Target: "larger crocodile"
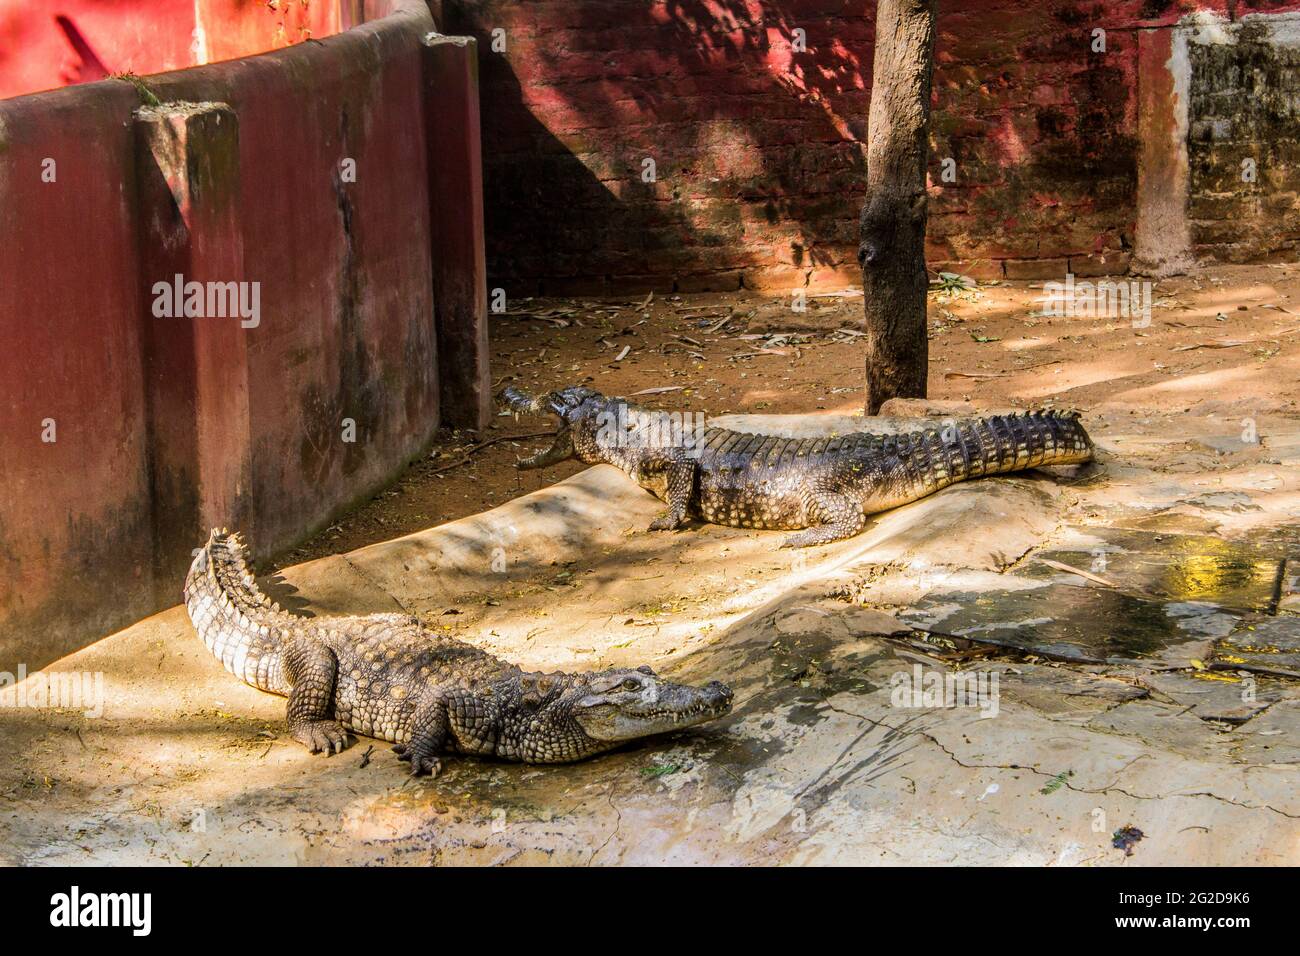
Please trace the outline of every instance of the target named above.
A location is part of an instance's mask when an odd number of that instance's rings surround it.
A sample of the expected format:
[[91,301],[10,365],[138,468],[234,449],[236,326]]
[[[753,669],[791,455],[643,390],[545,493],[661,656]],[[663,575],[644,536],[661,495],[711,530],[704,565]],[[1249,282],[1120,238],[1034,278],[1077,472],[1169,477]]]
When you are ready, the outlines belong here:
[[783,547],[808,547],[851,537],[864,530],[867,515],[907,504],[962,480],[1049,465],[1079,464],[1091,460],[1094,445],[1075,414],[1041,411],[968,420],[941,428],[888,436],[860,433],[812,439],[786,438],[692,425],[579,385],[532,397],[509,386],[501,397],[515,413],[553,413],[561,422],[552,446],[518,463],[519,468],[540,468],[574,457],[586,463],[611,463],[670,506],[650,526],[651,531],[676,529],[692,518],[734,527],[801,530],[785,539]]
[[226,669],[253,687],[286,697],[289,733],[313,752],[336,753],[347,747],[349,731],[393,742],[400,759],[411,763],[411,774],[438,773],[443,752],[474,754],[538,764],[570,762],[616,748],[633,739],[678,730],[727,714],[732,704],[732,691],[716,680],[698,688],[661,679],[648,666],[577,673],[529,673],[470,645],[423,627],[417,619],[399,614],[309,618],[284,612],[259,590],[250,571],[245,547],[239,536],[215,529],[192,563],[184,587],[185,604],[198,635]]

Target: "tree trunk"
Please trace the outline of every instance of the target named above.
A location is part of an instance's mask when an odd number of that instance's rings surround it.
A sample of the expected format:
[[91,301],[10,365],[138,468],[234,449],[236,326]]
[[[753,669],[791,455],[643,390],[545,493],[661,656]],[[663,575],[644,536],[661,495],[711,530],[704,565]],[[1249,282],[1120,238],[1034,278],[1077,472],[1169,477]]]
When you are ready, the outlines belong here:
[[861,213],[859,259],[863,269],[866,330],[866,412],[873,415],[891,397],[925,397],[928,366],[926,298],[928,283],[924,257],[927,208],[926,180],[934,36],[935,0],[878,0],[867,151],[867,196]]

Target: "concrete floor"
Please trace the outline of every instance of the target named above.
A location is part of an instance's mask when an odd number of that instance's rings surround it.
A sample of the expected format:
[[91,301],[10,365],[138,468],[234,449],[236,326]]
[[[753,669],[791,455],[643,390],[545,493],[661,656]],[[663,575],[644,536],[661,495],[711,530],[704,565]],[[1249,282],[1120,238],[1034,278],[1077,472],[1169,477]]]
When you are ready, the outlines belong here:
[[[311,756],[284,733],[282,700],[240,685],[209,656],[178,606],[52,665],[47,671],[103,673],[104,713],[0,707],[0,863],[315,864],[989,863],[1035,865],[1298,864],[1300,851],[1300,681],[1290,677],[1300,602],[1300,420],[1284,415],[1258,415],[1259,442],[1243,442],[1235,416],[1137,415],[1101,408],[1087,414],[1101,461],[1080,474],[1033,474],[971,482],[878,518],[859,538],[806,552],[777,551],[781,535],[707,526],[669,535],[644,531],[661,506],[605,465],[463,521],[289,568],[263,586],[287,607],[318,615],[404,609],[527,667],[576,669],[646,662],[671,675],[728,681],[738,698],[729,718],[568,767],[532,767],[453,758],[436,780],[411,781],[387,746],[364,739],[332,759]],[[980,706],[931,706],[897,693],[906,680],[960,671],[999,680]],[[835,416],[765,417],[746,426],[811,431],[862,426]],[[1125,826],[1142,831],[1127,855],[1112,839]]]

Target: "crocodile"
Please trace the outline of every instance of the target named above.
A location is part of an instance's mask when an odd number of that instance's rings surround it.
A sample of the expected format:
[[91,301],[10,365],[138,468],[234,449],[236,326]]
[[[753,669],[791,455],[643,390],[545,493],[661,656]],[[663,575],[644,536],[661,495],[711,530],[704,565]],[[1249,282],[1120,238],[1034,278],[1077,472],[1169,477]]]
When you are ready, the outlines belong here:
[[427,628],[417,618],[397,613],[311,618],[283,610],[259,589],[250,570],[247,548],[241,536],[218,528],[195,554],[184,585],[184,602],[197,634],[228,671],[255,688],[287,697],[288,731],[314,753],[335,754],[347,748],[350,732],[389,741],[413,776],[437,775],[443,754],[460,753],[535,764],[568,763],[622,746],[631,740],[682,729],[725,715],[731,708],[733,692],[718,680],[697,687],[662,679],[648,666],[573,673],[530,673],[469,644]]
[[865,528],[867,516],[912,502],[962,480],[1044,466],[1078,464],[1092,460],[1093,444],[1075,412],[1037,411],[964,420],[940,428],[887,436],[864,433],[801,439],[741,432],[703,425],[701,417],[655,412],[581,385],[531,396],[511,386],[501,393],[502,403],[517,414],[554,414],[560,421],[552,446],[516,463],[520,469],[542,468],[569,459],[614,465],[670,507],[650,524],[651,531],[678,529],[692,519],[733,527],[798,531],[785,539],[781,547],[796,548],[825,544],[857,535]]

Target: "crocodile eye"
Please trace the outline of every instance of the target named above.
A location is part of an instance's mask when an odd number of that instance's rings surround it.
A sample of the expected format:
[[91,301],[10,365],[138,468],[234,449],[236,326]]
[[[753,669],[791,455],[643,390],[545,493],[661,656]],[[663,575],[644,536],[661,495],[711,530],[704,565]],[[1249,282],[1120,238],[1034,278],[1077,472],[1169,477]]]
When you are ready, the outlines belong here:
[[629,690],[636,690],[640,688],[640,682],[633,678],[627,678],[622,683],[622,688]]

